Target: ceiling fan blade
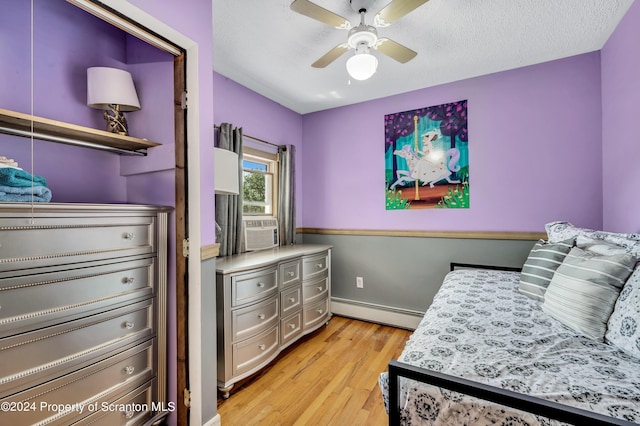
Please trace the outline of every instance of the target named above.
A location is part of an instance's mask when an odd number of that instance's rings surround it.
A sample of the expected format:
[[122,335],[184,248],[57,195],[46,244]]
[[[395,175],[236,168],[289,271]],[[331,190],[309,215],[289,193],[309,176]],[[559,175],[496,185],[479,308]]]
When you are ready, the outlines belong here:
[[327,53],[312,64],[312,67],[317,68],[323,68],[325,67],[334,61],[344,53],[349,50],[349,45],[345,43],[339,45],[335,47]]
[[374,47],[379,51],[384,54],[401,63],[405,63],[409,61],[414,58],[418,53],[388,38],[381,38]]
[[374,20],[374,24],[379,27],[385,27],[406,15],[415,9],[428,1],[429,0],[393,0],[375,15]]
[[291,10],[326,24],[330,26],[342,29],[350,29],[351,25],[349,21],[342,17],[308,0],[294,0],[290,6]]

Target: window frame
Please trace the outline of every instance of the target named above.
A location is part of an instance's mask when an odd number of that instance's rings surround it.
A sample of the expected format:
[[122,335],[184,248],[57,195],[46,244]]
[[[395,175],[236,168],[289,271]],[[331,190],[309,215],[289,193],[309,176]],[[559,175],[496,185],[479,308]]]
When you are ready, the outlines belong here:
[[[265,203],[265,213],[249,212],[244,212],[245,201],[243,196],[242,212],[243,217],[257,216],[264,217],[277,217],[278,209],[278,190],[279,186],[278,181],[278,166],[279,168],[278,154],[250,147],[244,146],[242,150],[243,176],[243,188],[244,186],[244,172],[256,173],[271,176],[271,193],[270,202]],[[244,168],[244,160],[266,165],[267,171],[247,169]],[[271,207],[271,212],[267,214],[268,207]],[[253,204],[257,206],[262,204]],[[267,192],[267,187],[264,191]]]

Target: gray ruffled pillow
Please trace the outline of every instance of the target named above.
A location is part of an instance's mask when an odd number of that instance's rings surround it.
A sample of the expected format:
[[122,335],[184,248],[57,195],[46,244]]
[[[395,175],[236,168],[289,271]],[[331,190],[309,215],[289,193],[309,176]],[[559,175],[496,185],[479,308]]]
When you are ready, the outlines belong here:
[[565,221],[557,221],[546,224],[545,228],[547,232],[549,242],[554,243],[572,238],[576,238],[582,236],[595,240],[619,246],[625,248],[627,252],[640,259],[640,234],[632,233],[617,233],[577,227],[570,223]]
[[631,276],[627,281],[618,298],[613,312],[608,320],[607,329],[605,336],[605,342],[615,346],[633,357],[640,359],[640,266],[636,266]]

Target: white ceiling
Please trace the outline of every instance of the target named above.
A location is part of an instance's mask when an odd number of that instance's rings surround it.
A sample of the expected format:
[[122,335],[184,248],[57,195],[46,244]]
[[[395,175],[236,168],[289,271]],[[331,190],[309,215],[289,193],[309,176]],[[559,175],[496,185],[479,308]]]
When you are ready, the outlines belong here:
[[[213,0],[213,62],[215,71],[250,89],[301,114],[342,106],[477,76],[548,61],[601,49],[634,0],[432,0],[385,28],[378,28],[379,36],[389,38],[418,52],[418,56],[404,65],[376,52],[379,64],[377,73],[367,81],[350,81],[344,64],[353,51],[348,52],[325,68],[317,69],[309,66],[336,45],[347,42],[347,31],[333,28],[290,10],[291,0]],[[354,27],[359,23],[359,16],[351,8],[348,0],[314,0],[316,4],[348,19]],[[366,14],[366,24],[372,24],[373,17],[390,0],[376,0],[371,11]]]

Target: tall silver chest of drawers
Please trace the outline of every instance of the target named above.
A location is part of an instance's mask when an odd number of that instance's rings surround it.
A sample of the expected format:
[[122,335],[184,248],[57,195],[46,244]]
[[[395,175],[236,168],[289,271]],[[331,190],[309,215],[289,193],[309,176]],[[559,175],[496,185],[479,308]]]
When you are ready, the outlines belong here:
[[2,424],[20,425],[33,424],[61,425],[74,424],[110,425],[137,425],[159,420],[173,408],[167,400],[166,379],[166,329],[167,237],[169,208],[137,205],[49,204],[35,205],[1,203],[0,211],[0,419]]
[[273,361],[280,352],[307,334],[312,332],[328,322],[331,316],[330,307],[331,275],[331,245],[299,244],[220,258],[216,263],[217,344],[218,388],[224,398],[228,398],[235,383],[257,372]]

